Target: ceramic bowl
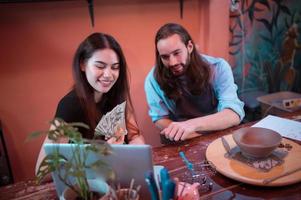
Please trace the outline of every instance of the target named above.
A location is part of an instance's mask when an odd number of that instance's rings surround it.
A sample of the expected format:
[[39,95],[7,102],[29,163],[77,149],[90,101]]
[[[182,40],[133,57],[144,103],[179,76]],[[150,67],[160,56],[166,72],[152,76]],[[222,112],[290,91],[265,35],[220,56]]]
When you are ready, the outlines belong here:
[[263,158],[269,156],[272,152],[272,151],[278,147],[280,143],[282,138],[280,134],[272,130],[264,128],[254,127],[247,127],[236,130],[232,135],[235,142],[239,147],[244,156],[255,158]]

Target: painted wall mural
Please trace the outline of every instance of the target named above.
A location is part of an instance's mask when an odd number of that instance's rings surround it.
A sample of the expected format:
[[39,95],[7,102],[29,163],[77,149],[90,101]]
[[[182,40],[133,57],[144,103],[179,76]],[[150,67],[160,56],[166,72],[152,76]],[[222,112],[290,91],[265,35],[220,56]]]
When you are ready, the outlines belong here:
[[231,0],[230,13],[230,27],[229,25],[230,37],[229,48],[230,60],[233,70],[235,80],[239,88],[239,94],[252,91],[261,91],[269,93],[287,90],[301,93],[301,39],[300,35],[301,27],[301,5],[299,0]]

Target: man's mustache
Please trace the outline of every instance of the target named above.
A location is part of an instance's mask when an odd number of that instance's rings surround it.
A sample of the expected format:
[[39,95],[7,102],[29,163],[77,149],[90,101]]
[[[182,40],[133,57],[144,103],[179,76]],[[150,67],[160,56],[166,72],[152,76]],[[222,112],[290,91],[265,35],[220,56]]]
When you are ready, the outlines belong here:
[[175,65],[171,65],[170,64],[169,69],[176,67],[180,65],[180,66],[184,67],[186,66],[182,63],[180,63]]

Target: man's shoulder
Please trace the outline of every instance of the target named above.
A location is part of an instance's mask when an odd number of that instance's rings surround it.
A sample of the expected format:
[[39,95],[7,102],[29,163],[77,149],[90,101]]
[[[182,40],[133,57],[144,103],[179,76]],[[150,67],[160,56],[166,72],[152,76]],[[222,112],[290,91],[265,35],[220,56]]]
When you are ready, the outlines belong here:
[[146,93],[149,94],[157,93],[159,95],[163,95],[164,93],[161,88],[155,77],[154,70],[155,72],[155,67],[153,67],[150,71],[146,77],[145,82],[144,88]]
[[211,73],[211,80],[213,83],[214,84],[217,82],[219,82],[219,78],[222,76],[230,76],[231,71],[231,67],[228,62],[224,59],[219,57],[215,57],[207,55],[201,54],[202,59],[209,64],[212,75]]
[[147,75],[145,81],[148,82],[152,82],[156,81],[154,74],[154,72],[155,66],[153,66]]
[[215,57],[202,54],[202,59],[209,64],[210,68],[213,72],[213,74],[217,75],[219,74],[223,74],[223,73],[231,71],[231,67],[228,62],[224,59],[219,57]]
[[215,65],[223,63],[228,63],[225,61],[226,60],[220,57],[215,57],[204,54],[200,54],[201,58],[208,63],[212,65]]
[[150,71],[149,71],[147,76],[154,76],[155,65],[154,67],[153,65]]

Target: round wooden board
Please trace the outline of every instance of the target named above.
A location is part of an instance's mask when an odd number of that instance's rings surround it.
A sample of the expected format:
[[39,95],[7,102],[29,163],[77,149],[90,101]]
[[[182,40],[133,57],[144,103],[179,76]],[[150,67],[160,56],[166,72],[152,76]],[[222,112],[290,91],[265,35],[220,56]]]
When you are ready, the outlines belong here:
[[[275,167],[268,172],[263,172],[249,166],[236,160],[226,158],[225,155],[226,151],[222,144],[221,137],[211,142],[206,151],[206,158],[214,164],[218,172],[232,179],[245,183],[261,186],[282,186],[292,184],[301,181],[301,170],[298,171],[290,175],[285,176],[267,184],[263,184],[263,180],[267,178],[271,178],[287,172],[287,171],[301,167],[301,146],[293,141],[283,138],[281,142],[291,144],[293,148],[289,152],[285,158],[283,164]],[[225,136],[224,137],[228,142],[232,150],[236,145],[232,138],[232,134]]]

